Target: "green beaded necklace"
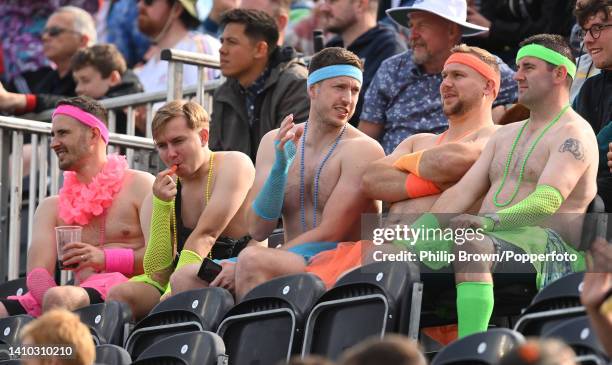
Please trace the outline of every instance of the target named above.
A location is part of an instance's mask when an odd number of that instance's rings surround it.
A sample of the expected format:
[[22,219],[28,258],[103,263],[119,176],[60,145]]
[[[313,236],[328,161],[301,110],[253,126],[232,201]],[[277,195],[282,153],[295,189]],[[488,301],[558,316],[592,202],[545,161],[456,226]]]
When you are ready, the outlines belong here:
[[514,141],[508,156],[505,166],[502,182],[493,197],[493,203],[498,207],[504,207],[510,204],[516,196],[520,187],[523,178],[523,174],[528,160],[536,146],[543,136],[561,117],[569,107],[567,104],[555,117],[551,122],[550,121],[531,145],[523,161],[520,171],[518,182],[511,196],[506,202],[498,202],[498,196],[502,190],[506,182],[510,165],[515,149],[522,134],[527,125],[529,124],[530,120],[526,121],[523,125]]

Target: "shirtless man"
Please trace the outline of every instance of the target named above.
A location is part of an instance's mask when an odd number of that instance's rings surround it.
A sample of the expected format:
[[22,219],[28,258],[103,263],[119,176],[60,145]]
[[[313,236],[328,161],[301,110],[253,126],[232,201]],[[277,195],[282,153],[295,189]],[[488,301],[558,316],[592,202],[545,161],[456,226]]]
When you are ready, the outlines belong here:
[[[28,294],[0,300],[0,317],[27,313],[38,317],[42,311],[55,307],[63,307],[70,310],[104,301],[110,288],[114,285],[127,281],[127,277],[142,272],[142,262],[145,249],[143,232],[140,223],[141,204],[153,182],[153,176],[144,172],[128,169],[125,157],[105,154],[109,136],[106,124],[106,110],[94,100],[86,97],[77,97],[60,101],[52,118],[52,137],[51,147],[58,157],[60,170],[64,170],[64,183],[59,195],[46,198],[37,208],[34,218],[32,244],[28,253],[27,278]],[[58,258],[55,240],[55,226],[78,225],[83,227],[81,242],[65,244],[63,257],[59,257],[65,268],[75,264],[75,285],[56,286],[53,276]]]
[[[204,257],[223,259],[236,256],[241,249],[251,241],[247,231],[245,199],[254,179],[255,170],[249,156],[239,152],[213,152],[208,148],[209,128],[209,116],[202,106],[194,102],[174,101],[167,104],[157,111],[152,123],[153,136],[162,161],[170,168],[158,173],[146,203],[144,222],[150,222],[145,231],[148,238],[144,264],[144,274],[136,277],[112,290],[108,298],[126,302],[131,306],[135,319],[146,315],[159,300],[163,293],[171,294],[208,285],[196,276]],[[224,287],[232,291],[231,286],[220,283]]]
[[392,154],[371,164],[366,171],[363,178],[363,190],[372,198],[391,203],[390,213],[406,214],[428,212],[443,190],[460,180],[478,158],[490,136],[495,132],[496,128],[493,123],[491,109],[498,92],[500,83],[500,73],[496,58],[488,52],[479,48],[460,45],[453,48],[442,72],[443,79],[440,88],[443,110],[449,121],[449,129],[441,135],[422,133],[411,136],[398,145]]
[[224,277],[223,280],[235,280],[237,297],[241,298],[255,286],[275,277],[304,271],[309,258],[319,252],[334,248],[338,241],[357,240],[360,236],[360,219],[362,213],[376,213],[380,209],[375,201],[366,197],[360,188],[360,183],[367,164],[384,156],[383,150],[377,142],[347,123],[354,112],[362,81],[362,62],[352,53],[342,48],[332,47],[321,51],[312,58],[309,69],[308,90],[311,103],[308,122],[295,126],[291,115],[284,119],[280,128],[267,133],[261,142],[256,161],[257,167],[255,181],[250,193],[253,203],[248,213],[249,232],[255,239],[264,240],[273,232],[281,213],[285,232],[285,243],[281,249],[247,247],[238,258],[235,277]]
[[[434,213],[465,213],[479,198],[485,196],[479,213],[487,213],[484,217],[465,214],[454,217],[448,222],[445,215],[424,214],[414,225],[430,228],[439,228],[448,224],[452,228],[482,229],[487,233],[456,246],[452,240],[438,240],[436,250],[488,254],[510,251],[514,253],[543,254],[555,252],[576,255],[576,261],[534,261],[533,265],[537,275],[537,286],[541,287],[570,272],[584,269],[583,255],[565,242],[578,242],[572,233],[580,232],[582,215],[596,194],[597,150],[595,136],[588,123],[569,107],[569,89],[575,70],[570,50],[562,37],[555,35],[537,35],[523,41],[517,56],[518,71],[515,76],[519,87],[519,102],[530,109],[530,120],[503,126],[493,135],[476,163],[458,183],[444,192],[430,210]],[[454,265],[457,288],[457,311],[460,337],[486,330],[493,308],[493,287],[491,271],[495,269],[493,262],[455,261]],[[432,250],[432,241],[415,243],[411,248],[420,251]],[[545,219],[550,217],[555,213],[577,213],[557,215],[544,229],[538,226]]]

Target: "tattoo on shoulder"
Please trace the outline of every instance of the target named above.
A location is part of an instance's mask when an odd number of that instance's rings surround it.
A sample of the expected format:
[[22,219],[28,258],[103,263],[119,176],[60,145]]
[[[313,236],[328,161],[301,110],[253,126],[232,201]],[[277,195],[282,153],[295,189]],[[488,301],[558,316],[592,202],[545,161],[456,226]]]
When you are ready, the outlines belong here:
[[559,148],[559,152],[563,153],[564,152],[570,152],[576,160],[584,161],[585,158],[583,145],[580,141],[574,138],[568,138],[563,142]]

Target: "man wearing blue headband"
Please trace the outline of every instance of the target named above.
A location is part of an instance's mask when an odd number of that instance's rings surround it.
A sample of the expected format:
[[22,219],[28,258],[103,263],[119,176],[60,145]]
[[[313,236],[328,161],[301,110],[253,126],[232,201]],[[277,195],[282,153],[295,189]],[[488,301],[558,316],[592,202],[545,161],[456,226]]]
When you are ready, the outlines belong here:
[[248,216],[249,232],[254,239],[264,241],[277,226],[279,217],[283,220],[285,244],[279,249],[256,247],[248,247],[239,254],[236,265],[226,264],[217,281],[235,280],[237,298],[241,298],[253,287],[275,277],[305,271],[309,258],[322,251],[332,249],[341,241],[354,241],[360,238],[360,221],[362,213],[377,213],[380,206],[373,200],[366,197],[360,187],[363,172],[369,163],[384,156],[382,148],[378,143],[347,123],[354,113],[362,81],[362,64],[358,57],[351,52],[339,47],[325,48],[313,57],[309,66],[308,91],[310,102],[309,120],[305,123],[294,125],[292,114],[285,118],[279,128],[268,133],[263,138],[257,153],[255,181],[248,198],[252,203]]
[[[511,272],[534,273],[534,286],[540,288],[571,272],[585,269],[583,254],[574,247],[579,245],[583,214],[596,194],[597,151],[595,136],[588,123],[569,107],[569,89],[575,68],[569,47],[561,36],[544,34],[531,37],[521,43],[517,58],[518,70],[515,75],[519,90],[519,102],[530,110],[529,120],[502,126],[491,138],[476,163],[458,183],[444,192],[431,209],[432,214],[425,214],[418,219],[414,226],[436,229],[447,227],[455,229],[481,229],[483,234],[465,242],[442,239],[435,241],[397,242],[413,251],[445,252],[457,254],[453,265],[457,287],[457,312],[460,337],[486,330],[493,308],[493,272]],[[464,213],[484,195],[479,216],[464,214],[451,219],[443,213]],[[499,254],[494,261],[477,261],[467,258],[467,254]],[[450,264],[442,260],[423,262],[432,269],[439,269]],[[510,258],[533,254],[524,266]]]

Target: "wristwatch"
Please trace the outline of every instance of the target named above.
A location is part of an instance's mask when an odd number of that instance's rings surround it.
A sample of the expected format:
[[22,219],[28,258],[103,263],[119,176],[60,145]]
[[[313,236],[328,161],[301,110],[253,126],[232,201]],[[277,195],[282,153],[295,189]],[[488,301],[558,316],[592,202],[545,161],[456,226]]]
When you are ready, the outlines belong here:
[[484,214],[484,218],[488,218],[489,219],[493,222],[493,226],[489,228],[490,227],[485,228],[485,230],[494,231],[498,230],[501,224],[501,222],[498,214],[494,213],[490,213],[488,214]]

